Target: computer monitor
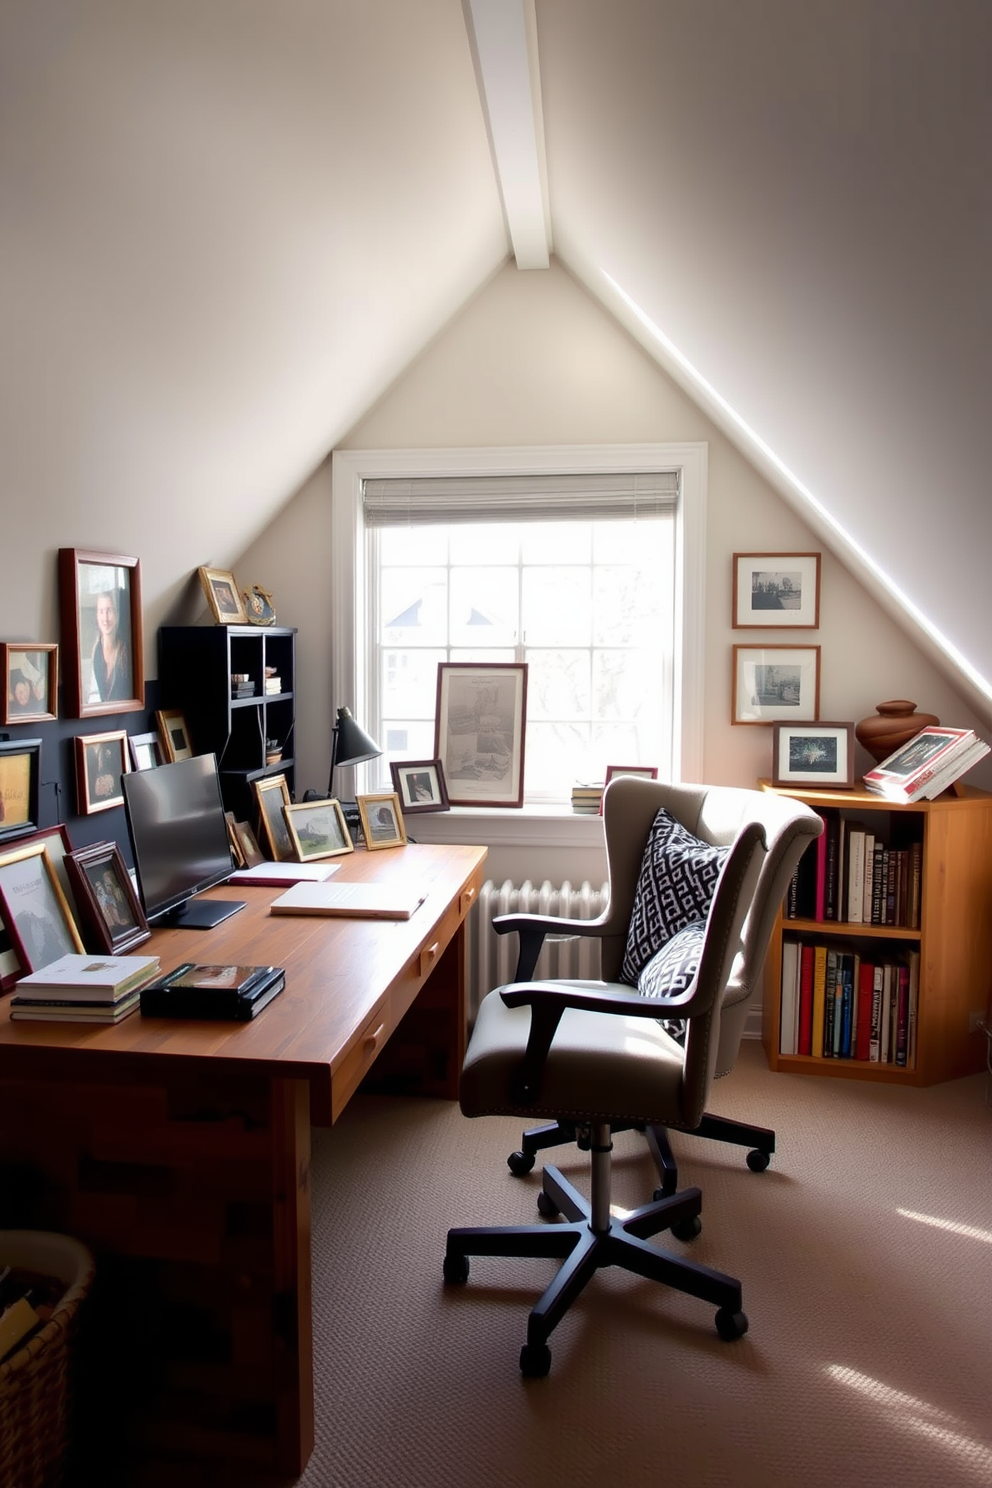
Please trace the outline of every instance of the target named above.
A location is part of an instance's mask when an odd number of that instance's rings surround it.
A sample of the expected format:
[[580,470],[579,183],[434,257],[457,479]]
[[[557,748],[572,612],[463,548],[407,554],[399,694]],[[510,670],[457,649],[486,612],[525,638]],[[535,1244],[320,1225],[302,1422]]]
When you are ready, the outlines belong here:
[[149,922],[207,930],[245,906],[244,900],[197,900],[202,891],[226,881],[234,868],[215,754],[206,754],[121,776],[125,810],[140,895]]

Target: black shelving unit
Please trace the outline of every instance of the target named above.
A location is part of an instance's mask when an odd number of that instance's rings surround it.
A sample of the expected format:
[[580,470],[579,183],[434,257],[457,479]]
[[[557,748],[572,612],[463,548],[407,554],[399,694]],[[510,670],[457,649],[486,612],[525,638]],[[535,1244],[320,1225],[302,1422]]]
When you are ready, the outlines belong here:
[[[240,820],[255,820],[256,812],[251,783],[267,775],[285,773],[291,796],[295,787],[295,627],[213,626],[163,626],[159,631],[159,682],[163,708],[181,708],[196,753],[214,752],[217,756],[225,805]],[[250,695],[237,695],[232,676],[246,676],[252,688]],[[266,692],[266,669],[280,679],[279,693]],[[279,760],[270,764],[266,760],[273,744],[282,754]]]

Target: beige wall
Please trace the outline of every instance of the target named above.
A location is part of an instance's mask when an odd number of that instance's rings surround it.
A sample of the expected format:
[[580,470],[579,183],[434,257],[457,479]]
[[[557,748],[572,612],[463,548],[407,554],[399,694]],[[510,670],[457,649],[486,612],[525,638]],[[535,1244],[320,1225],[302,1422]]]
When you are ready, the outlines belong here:
[[[347,449],[706,441],[709,449],[704,774],[710,781],[748,784],[771,769],[771,729],[730,725],[732,644],[794,640],[821,646],[821,717],[830,720],[858,720],[886,698],[907,696],[951,725],[981,727],[964,702],[894,623],[706,417],[560,267],[544,272],[502,271],[435,340],[343,442]],[[330,696],[328,639],[330,632],[330,464],[328,460],[235,567],[240,579],[274,589],[280,622],[299,625],[299,787],[326,784],[331,708],[349,700]],[[736,551],[812,551],[823,551],[820,629],[816,632],[735,632],[731,626],[732,554]],[[978,768],[970,779],[989,785]],[[859,773],[869,761],[858,750]]]

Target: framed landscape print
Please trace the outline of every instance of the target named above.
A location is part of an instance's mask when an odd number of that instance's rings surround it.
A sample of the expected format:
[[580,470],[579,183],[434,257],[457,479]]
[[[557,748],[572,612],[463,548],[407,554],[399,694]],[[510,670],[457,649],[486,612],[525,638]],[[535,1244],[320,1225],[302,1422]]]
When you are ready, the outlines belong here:
[[102,842],[75,850],[67,855],[66,864],[73,886],[83,930],[93,950],[115,955],[127,953],[150,938],[151,932],[133,887],[117,842]]
[[854,727],[852,723],[834,723],[818,721],[811,724],[795,724],[778,722],[774,724],[772,779],[773,785],[782,787],[807,785],[813,787],[854,788]]
[[54,720],[57,716],[58,648],[57,644],[39,643],[5,643],[0,643],[0,661],[4,682],[0,707],[0,722],[11,724]]
[[348,853],[355,850],[339,801],[333,797],[322,800],[283,806],[283,813],[299,861],[306,862]]
[[733,647],[732,724],[769,724],[777,721],[800,722],[816,720],[819,710],[819,646],[761,646],[739,645]]
[[0,740],[0,843],[12,838],[26,836],[38,827],[41,747],[41,739]]
[[819,624],[820,573],[821,554],[817,553],[735,553],[733,557],[733,628],[817,628]]
[[61,888],[56,871],[43,842],[37,841],[0,854],[0,913],[18,963],[18,970],[6,985],[11,985],[17,976],[35,971],[66,954],[84,952],[85,948],[67,900]]
[[68,548],[59,549],[59,589],[63,648],[63,692],[66,716],[72,718],[141,710],[144,706],[143,638],[139,560],[135,557]]
[[435,812],[449,810],[450,804],[444,778],[443,766],[439,758],[435,760],[390,762],[390,770],[394,786],[404,815],[426,812]]
[[434,754],[442,763],[451,805],[522,806],[524,795],[524,756],[528,663],[438,663]]
[[369,851],[405,845],[406,837],[399,797],[396,793],[360,795],[356,798],[361,816],[366,847]]

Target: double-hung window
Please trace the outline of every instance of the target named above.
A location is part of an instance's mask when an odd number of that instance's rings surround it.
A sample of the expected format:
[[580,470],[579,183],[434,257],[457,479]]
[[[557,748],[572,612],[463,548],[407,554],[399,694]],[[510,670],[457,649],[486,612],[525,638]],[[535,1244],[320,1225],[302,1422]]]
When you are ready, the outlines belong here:
[[621,447],[540,451],[348,452],[334,456],[335,597],[350,593],[353,625],[346,624],[347,602],[335,604],[336,620],[351,635],[334,637],[334,702],[351,704],[384,751],[376,783],[385,783],[387,761],[433,758],[438,662],[526,662],[528,678],[524,781],[527,803],[567,802],[575,781],[602,781],[608,765],[655,765],[664,779],[684,776],[698,746],[702,568],[700,551],[705,495],[705,447],[694,445],[667,450]]

